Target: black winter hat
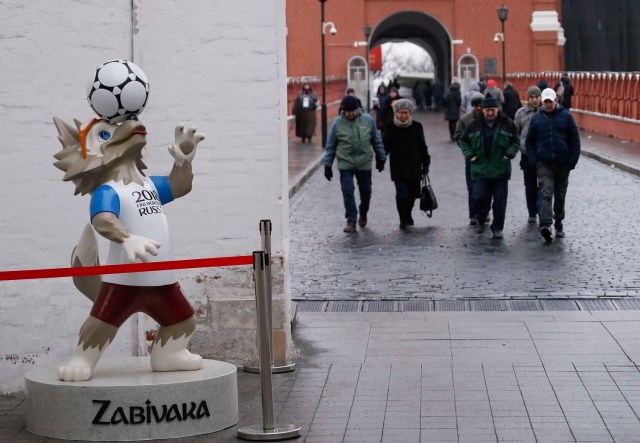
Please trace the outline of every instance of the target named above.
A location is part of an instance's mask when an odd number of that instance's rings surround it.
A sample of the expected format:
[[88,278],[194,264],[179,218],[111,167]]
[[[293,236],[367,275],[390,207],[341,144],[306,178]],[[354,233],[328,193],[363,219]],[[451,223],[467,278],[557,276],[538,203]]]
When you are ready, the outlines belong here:
[[358,109],[359,108],[357,98],[354,96],[346,95],[343,99],[341,103],[341,106],[344,111],[354,111]]
[[483,99],[482,104],[482,108],[497,108],[499,107],[497,99],[490,95],[489,95]]

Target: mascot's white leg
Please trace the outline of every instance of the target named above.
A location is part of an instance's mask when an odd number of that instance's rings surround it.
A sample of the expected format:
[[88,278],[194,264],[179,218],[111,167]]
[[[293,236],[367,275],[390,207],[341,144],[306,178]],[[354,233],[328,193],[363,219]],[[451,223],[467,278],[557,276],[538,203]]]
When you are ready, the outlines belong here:
[[195,319],[193,316],[177,324],[160,328],[157,333],[154,341],[150,359],[153,371],[174,371],[197,370],[202,367],[202,357],[197,354],[193,354],[187,350],[192,335],[195,330]]
[[102,354],[113,340],[117,331],[116,327],[94,317],[89,317],[85,322],[81,328],[79,341],[72,358],[67,364],[58,367],[58,379],[65,381],[84,381],[89,380],[98,361]]

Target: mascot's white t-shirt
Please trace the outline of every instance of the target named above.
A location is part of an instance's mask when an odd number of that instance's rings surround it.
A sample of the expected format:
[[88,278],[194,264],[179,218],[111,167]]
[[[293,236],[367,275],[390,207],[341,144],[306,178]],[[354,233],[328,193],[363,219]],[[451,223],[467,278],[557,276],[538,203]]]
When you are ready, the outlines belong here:
[[[174,199],[169,186],[167,175],[158,177],[145,177],[143,186],[136,183],[130,183],[126,185],[122,182],[109,181],[96,189],[91,198],[90,215],[91,219],[100,212],[110,212],[116,215],[120,221],[131,234],[146,237],[161,243],[157,256],[148,255],[149,262],[172,260],[172,251],[168,226],[162,205],[170,202]],[[175,270],[121,274],[111,274],[103,276],[103,281],[116,284],[136,286],[158,286],[172,284],[178,281]],[[121,264],[128,263],[122,244],[110,242],[107,264]]]

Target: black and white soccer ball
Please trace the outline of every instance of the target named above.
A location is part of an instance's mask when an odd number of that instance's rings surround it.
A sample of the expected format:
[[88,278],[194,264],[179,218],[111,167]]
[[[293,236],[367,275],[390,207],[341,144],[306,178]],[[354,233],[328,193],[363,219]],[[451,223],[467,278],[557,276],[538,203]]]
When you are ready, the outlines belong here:
[[87,100],[94,111],[101,117],[115,123],[122,122],[130,115],[138,115],[144,110],[149,96],[149,84],[146,76],[140,67],[132,62],[124,60],[110,60],[97,67],[93,79],[87,87]]

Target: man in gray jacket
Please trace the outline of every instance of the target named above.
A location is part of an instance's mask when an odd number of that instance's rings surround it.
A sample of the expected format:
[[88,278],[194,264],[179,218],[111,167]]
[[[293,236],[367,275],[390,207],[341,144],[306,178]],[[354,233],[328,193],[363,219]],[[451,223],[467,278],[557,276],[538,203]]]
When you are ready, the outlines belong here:
[[528,223],[536,223],[539,210],[536,167],[529,164],[526,152],[525,142],[531,118],[541,107],[541,92],[540,88],[534,85],[529,87],[527,91],[527,104],[519,109],[515,115],[514,120],[520,139],[520,149],[521,153],[520,166],[523,172],[525,189],[526,202],[529,216]]
[[[372,117],[359,109],[356,96],[346,95],[341,102],[342,113],[334,120],[326,142],[323,163],[325,168],[324,177],[330,181],[333,177],[332,166],[335,159],[337,160],[346,218],[348,222],[342,232],[349,233],[356,233],[356,220],[362,229],[366,226],[372,190],[372,160],[375,152],[376,168],[379,172],[383,171],[387,156],[383,144]],[[355,195],[354,176],[357,181],[360,195],[360,206],[356,205]]]

